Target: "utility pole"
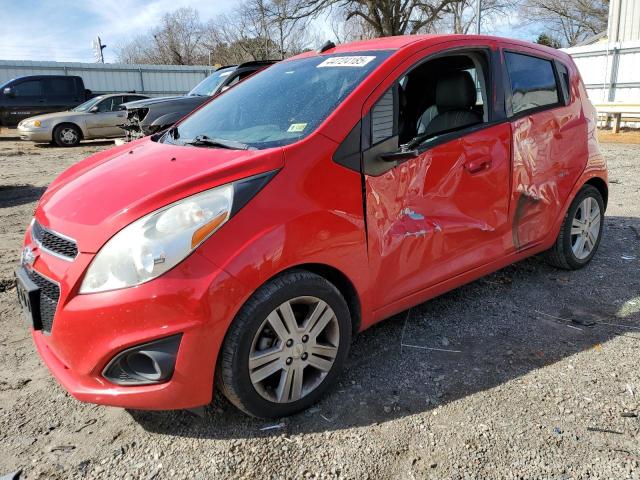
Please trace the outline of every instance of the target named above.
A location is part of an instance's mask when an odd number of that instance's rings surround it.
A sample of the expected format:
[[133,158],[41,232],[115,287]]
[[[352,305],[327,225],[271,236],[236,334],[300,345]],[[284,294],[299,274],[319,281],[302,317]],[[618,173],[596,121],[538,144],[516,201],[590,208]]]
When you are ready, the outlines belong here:
[[98,35],[94,41],[93,40],[94,57],[97,63],[104,63],[104,58],[103,51],[106,47],[106,45],[103,45],[99,36]]
[[477,35],[481,34],[481,18],[482,4],[482,0],[476,0],[476,7],[477,31]]

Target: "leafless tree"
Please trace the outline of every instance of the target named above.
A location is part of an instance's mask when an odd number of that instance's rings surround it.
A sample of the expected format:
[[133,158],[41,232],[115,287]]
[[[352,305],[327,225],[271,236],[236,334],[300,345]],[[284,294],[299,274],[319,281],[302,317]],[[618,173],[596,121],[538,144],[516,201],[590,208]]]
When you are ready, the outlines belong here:
[[525,0],[525,8],[530,18],[535,18],[536,23],[542,23],[550,34],[561,41],[563,45],[573,45],[588,37],[606,30],[609,4],[609,0]]
[[197,11],[191,8],[180,8],[174,12],[165,14],[158,27],[145,34],[136,37],[130,42],[118,48],[118,60],[125,63],[139,63],[189,65],[202,63],[204,53],[203,46],[203,38],[204,30]]
[[205,45],[217,63],[225,63],[226,58],[235,62],[266,59],[283,58],[299,53],[309,46],[312,35],[309,17],[298,17],[298,0],[246,0],[228,14],[219,16],[208,24]]
[[344,11],[345,20],[360,19],[366,23],[376,37],[422,33],[432,31],[434,26],[443,15],[450,12],[450,7],[462,0],[298,0],[300,4],[297,15],[291,18],[302,16],[315,16],[330,9],[338,9]]
[[[438,25],[438,30],[461,34],[475,33],[475,27],[477,23],[477,4],[478,0],[461,0],[458,2],[454,3],[449,6],[447,14],[443,16]],[[491,26],[498,16],[503,17],[516,8],[517,3],[512,0],[482,0],[482,14],[481,23],[485,26]],[[481,29],[481,33],[485,33]]]

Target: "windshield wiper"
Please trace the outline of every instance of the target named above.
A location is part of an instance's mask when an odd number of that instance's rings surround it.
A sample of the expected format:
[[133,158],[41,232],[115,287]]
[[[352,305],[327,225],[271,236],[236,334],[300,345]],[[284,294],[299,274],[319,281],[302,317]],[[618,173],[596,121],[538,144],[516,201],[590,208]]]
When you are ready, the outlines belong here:
[[249,150],[249,145],[243,143],[230,140],[215,138],[211,138],[205,135],[198,135],[191,140],[184,142],[185,145],[218,147],[230,149],[243,150]]

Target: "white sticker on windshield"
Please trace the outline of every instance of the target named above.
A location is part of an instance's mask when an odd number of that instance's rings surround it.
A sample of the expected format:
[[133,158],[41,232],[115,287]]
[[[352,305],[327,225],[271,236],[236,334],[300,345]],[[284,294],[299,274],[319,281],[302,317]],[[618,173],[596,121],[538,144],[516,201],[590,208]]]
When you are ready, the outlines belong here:
[[307,123],[295,123],[291,124],[287,131],[287,132],[296,133],[304,131],[307,125]]
[[326,67],[363,67],[369,63],[377,57],[374,56],[342,56],[338,57],[332,57],[325,60],[317,66],[317,68]]

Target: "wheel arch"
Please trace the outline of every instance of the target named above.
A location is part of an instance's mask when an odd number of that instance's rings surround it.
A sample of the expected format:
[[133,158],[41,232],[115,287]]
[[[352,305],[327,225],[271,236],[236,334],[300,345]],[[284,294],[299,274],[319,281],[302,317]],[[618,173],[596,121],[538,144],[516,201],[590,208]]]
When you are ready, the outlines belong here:
[[360,297],[353,283],[343,272],[336,268],[325,264],[315,263],[308,263],[291,268],[294,269],[303,269],[316,274],[324,278],[333,284],[340,292],[346,301],[352,316],[352,334],[354,335],[358,333],[361,327],[362,321],[362,310]]
[[82,127],[78,123],[67,121],[63,121],[53,126],[51,130],[51,140],[54,141],[54,136],[57,129],[66,125],[76,127],[80,133],[80,140],[83,140],[85,137],[85,133]]
[[602,196],[604,204],[605,211],[606,211],[608,200],[608,187],[606,182],[602,178],[598,177],[593,177],[585,182],[585,185],[590,185],[595,187],[599,191]]

